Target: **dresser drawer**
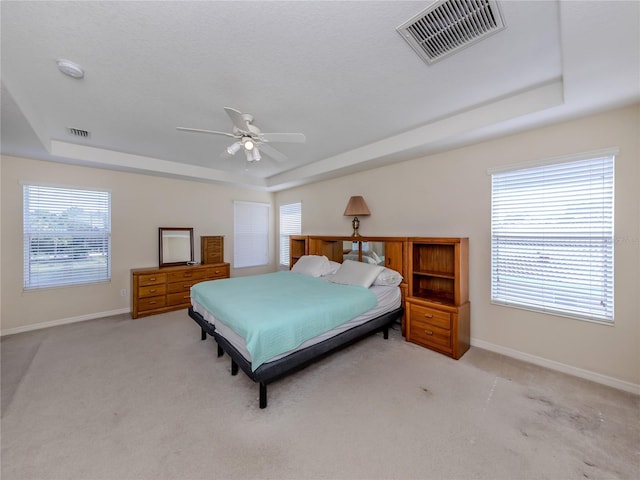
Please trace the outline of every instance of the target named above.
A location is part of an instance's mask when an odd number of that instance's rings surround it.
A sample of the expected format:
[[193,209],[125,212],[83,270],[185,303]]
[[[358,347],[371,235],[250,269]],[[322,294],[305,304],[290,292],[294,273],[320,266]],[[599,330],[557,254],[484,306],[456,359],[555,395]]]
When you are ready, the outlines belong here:
[[168,288],[167,293],[171,294],[176,293],[189,292],[192,286],[202,280],[190,280],[185,280],[168,284]]
[[151,285],[156,285],[165,283],[167,279],[167,275],[163,273],[161,274],[154,274],[138,275],[138,286],[141,287]]
[[163,295],[166,293],[166,284],[158,284],[156,285],[142,286],[138,288],[138,297],[140,298],[156,296]]
[[411,324],[419,324],[425,326],[433,326],[449,330],[451,329],[451,314],[448,312],[442,311],[411,303],[410,302],[409,312]]
[[206,278],[206,269],[196,268],[192,269],[188,268],[186,269],[180,270],[168,273],[168,282],[170,283],[177,282],[185,280],[201,280]]
[[217,267],[206,268],[206,279],[216,279],[229,278],[229,265],[228,264]]
[[167,295],[167,306],[186,305],[190,305],[190,291],[185,291],[187,292],[173,293]]
[[164,295],[161,296],[142,298],[138,299],[138,310],[143,311],[152,310],[164,307],[166,306],[166,298]]

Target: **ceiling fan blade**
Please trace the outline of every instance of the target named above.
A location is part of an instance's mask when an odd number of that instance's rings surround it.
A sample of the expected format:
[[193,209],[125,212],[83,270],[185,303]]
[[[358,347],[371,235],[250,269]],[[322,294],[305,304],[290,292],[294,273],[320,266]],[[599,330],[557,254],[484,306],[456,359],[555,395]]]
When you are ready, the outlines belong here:
[[229,107],[224,107],[225,112],[227,113],[235,127],[244,132],[248,132],[250,131],[248,122],[243,116],[241,112]]
[[265,143],[261,143],[259,146],[259,150],[263,153],[275,160],[281,162],[288,160],[288,157],[269,145]]
[[192,128],[182,127],[176,127],[177,130],[191,132],[200,133],[204,133],[222,135],[234,138],[238,138],[237,136],[227,132],[214,131],[210,130]]
[[306,136],[301,133],[261,133],[260,136],[261,140],[265,142],[271,142],[294,143],[304,143],[306,140]]

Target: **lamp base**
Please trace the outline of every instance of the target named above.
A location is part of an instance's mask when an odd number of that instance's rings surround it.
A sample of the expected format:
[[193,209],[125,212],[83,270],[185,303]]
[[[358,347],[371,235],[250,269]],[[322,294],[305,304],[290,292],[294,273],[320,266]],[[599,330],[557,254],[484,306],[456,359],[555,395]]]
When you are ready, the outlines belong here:
[[355,216],[352,222],[353,232],[352,237],[360,237],[359,230],[358,232],[360,221],[359,223],[359,219],[356,217]]

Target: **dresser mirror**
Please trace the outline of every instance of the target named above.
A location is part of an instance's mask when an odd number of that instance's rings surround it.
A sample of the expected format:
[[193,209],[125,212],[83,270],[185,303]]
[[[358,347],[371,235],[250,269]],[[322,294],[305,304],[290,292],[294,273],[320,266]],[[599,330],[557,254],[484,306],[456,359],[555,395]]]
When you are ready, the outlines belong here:
[[159,227],[159,266],[162,267],[180,265],[185,265],[194,261],[194,247],[193,228],[189,228]]

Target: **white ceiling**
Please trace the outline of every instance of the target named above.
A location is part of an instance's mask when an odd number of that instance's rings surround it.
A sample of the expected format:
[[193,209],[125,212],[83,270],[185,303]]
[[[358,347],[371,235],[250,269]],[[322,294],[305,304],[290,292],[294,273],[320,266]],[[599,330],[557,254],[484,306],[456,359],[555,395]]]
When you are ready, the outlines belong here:
[[[394,29],[433,2],[429,1],[369,1],[47,2],[1,1],[2,154],[217,182],[228,182],[272,191],[403,160],[476,141],[640,101],[640,1],[499,1],[506,29],[431,66],[423,62]],[[273,144],[290,159],[279,163],[263,155],[262,161],[250,165],[241,153],[233,157],[222,153],[233,140],[228,137],[176,131],[176,125],[230,132],[232,124],[222,108],[227,106],[253,115],[262,132],[303,132],[308,140],[303,144]],[[79,81],[61,74],[55,66],[58,58],[70,59],[84,67],[85,77]],[[69,135],[67,126],[90,131],[88,140]]]

